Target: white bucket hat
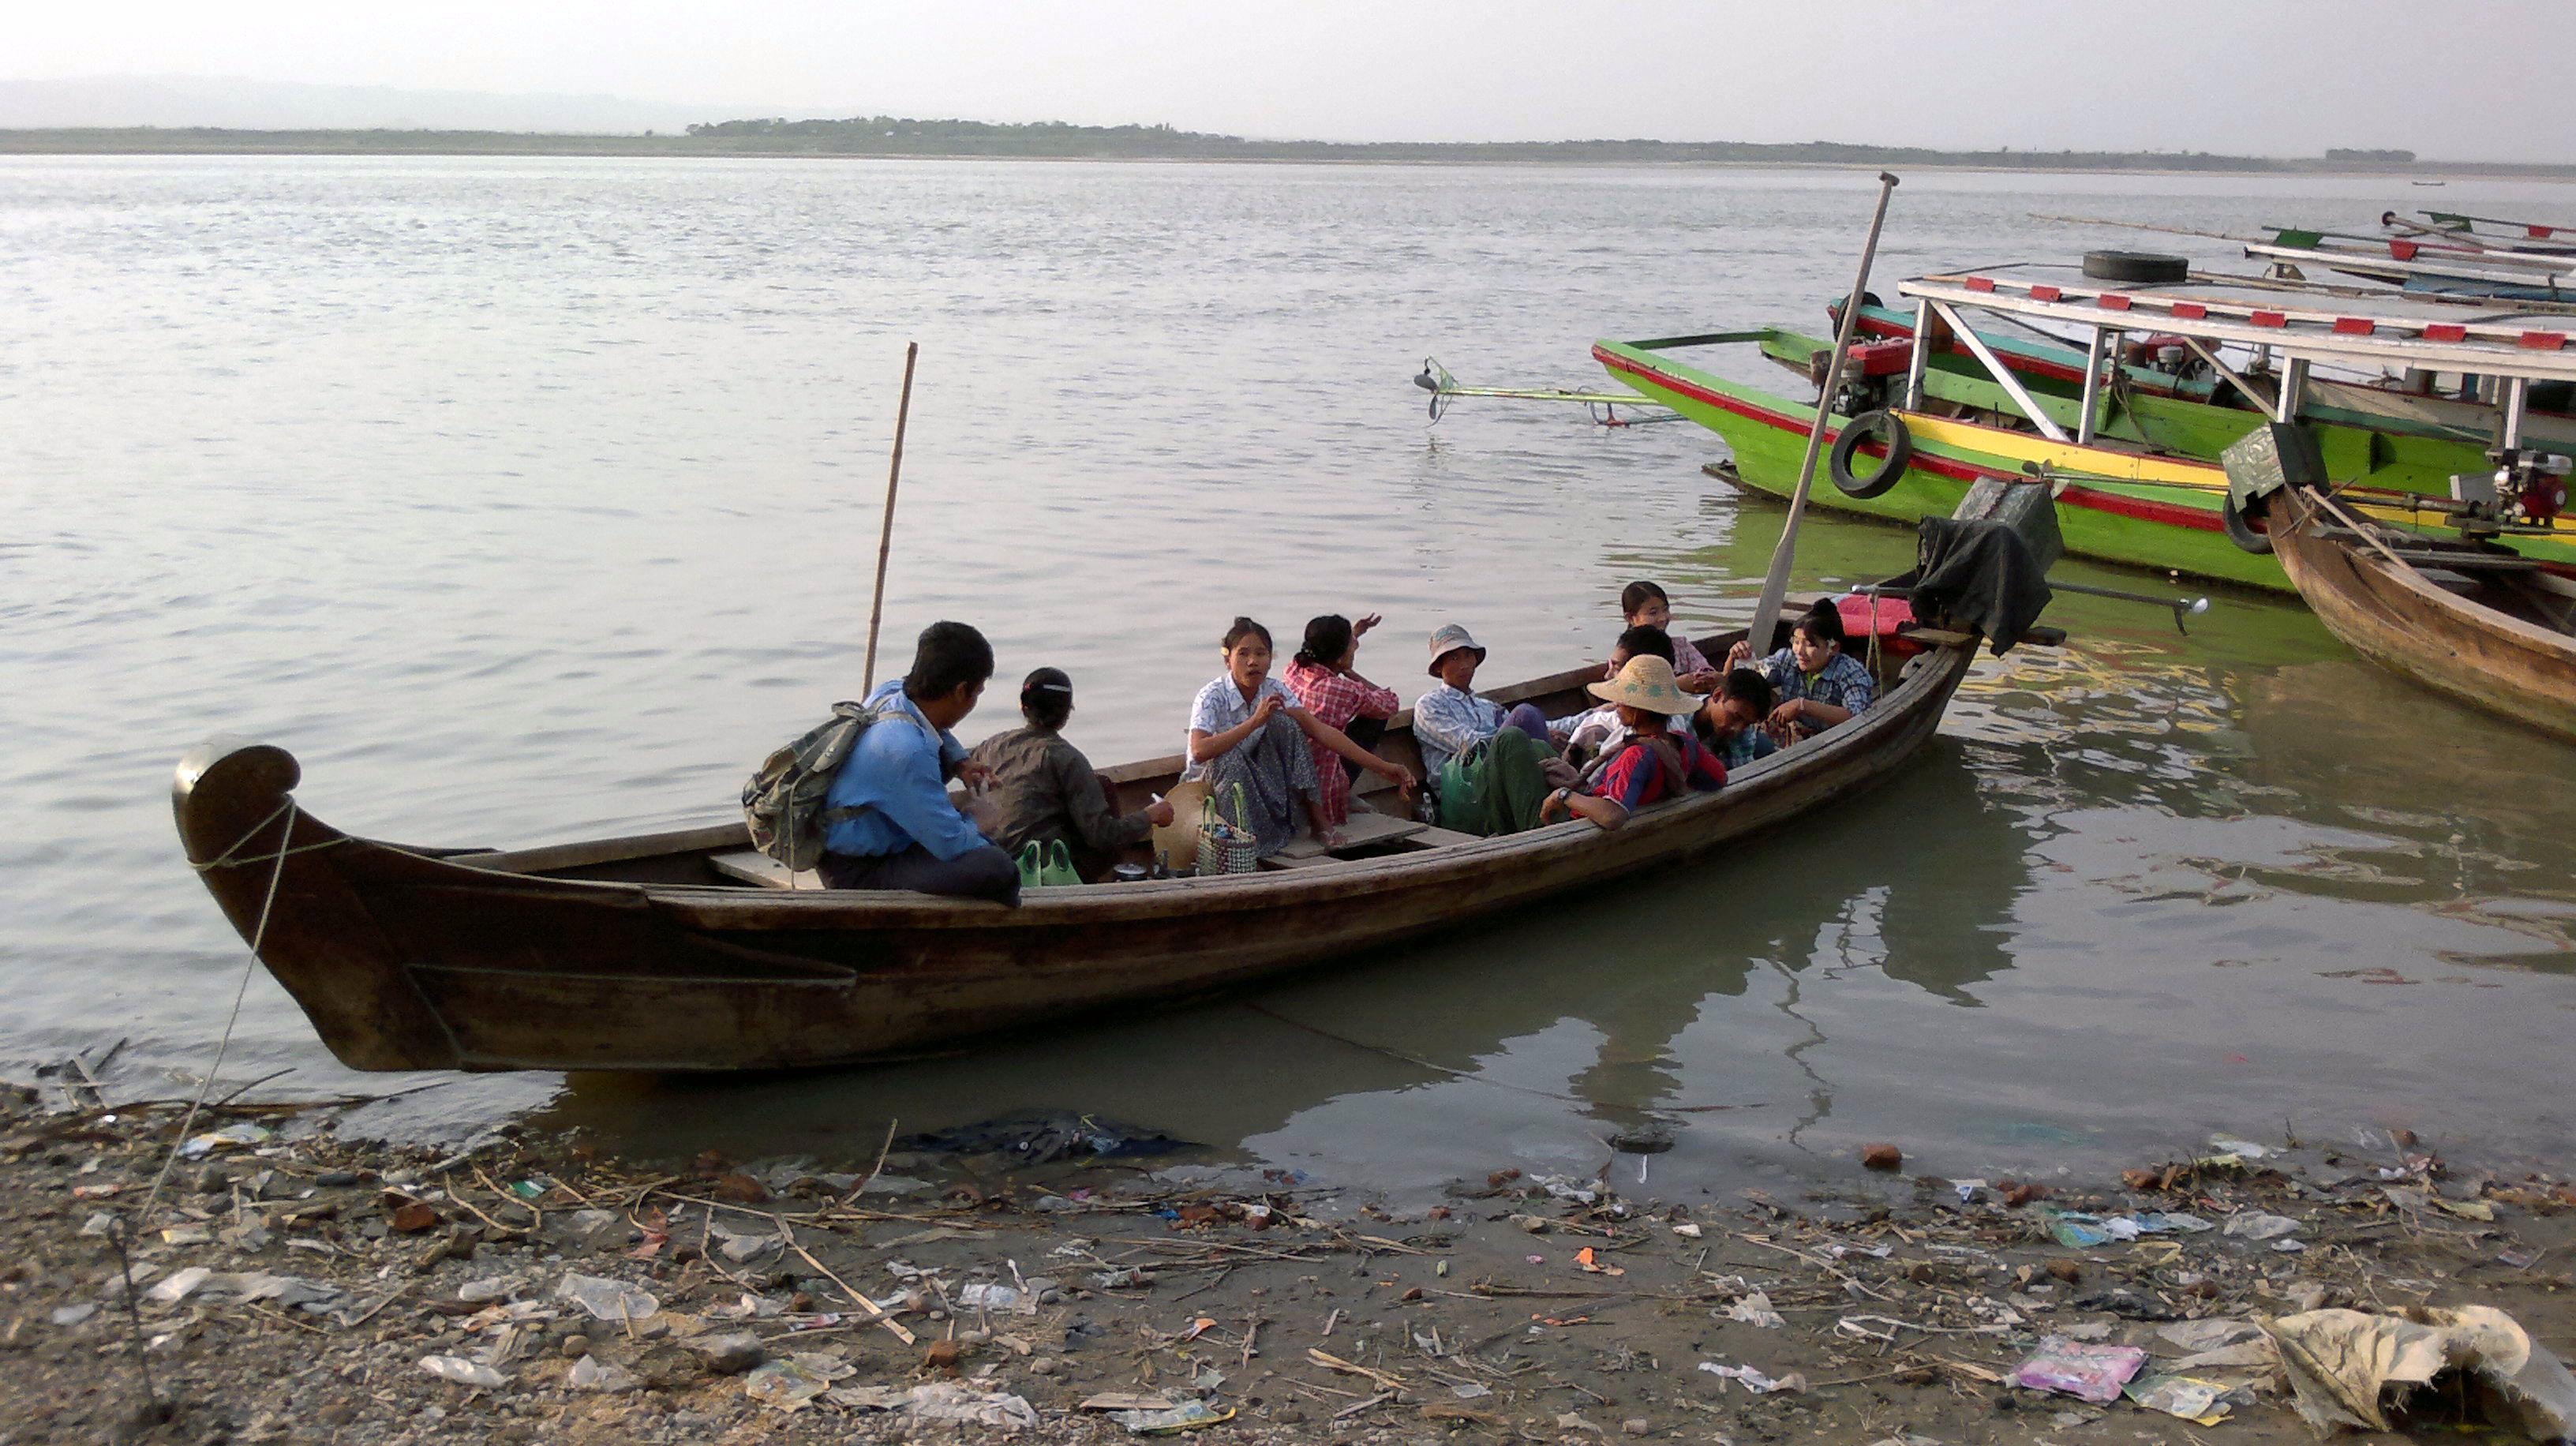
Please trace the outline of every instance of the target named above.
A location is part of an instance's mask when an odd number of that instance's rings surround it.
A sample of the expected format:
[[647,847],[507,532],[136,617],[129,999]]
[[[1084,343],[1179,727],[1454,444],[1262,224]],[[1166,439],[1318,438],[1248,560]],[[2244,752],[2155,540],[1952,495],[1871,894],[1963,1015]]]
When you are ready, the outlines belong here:
[[1453,651],[1464,649],[1474,652],[1480,664],[1487,655],[1487,649],[1475,643],[1467,629],[1460,625],[1450,624],[1442,627],[1432,634],[1429,642],[1430,664],[1426,672],[1438,677],[1440,661]]

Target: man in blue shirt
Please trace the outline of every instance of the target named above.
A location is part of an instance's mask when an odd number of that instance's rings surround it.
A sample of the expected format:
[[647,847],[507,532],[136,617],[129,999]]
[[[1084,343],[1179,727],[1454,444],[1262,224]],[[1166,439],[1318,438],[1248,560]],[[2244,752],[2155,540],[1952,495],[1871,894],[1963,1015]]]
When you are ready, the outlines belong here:
[[884,715],[864,732],[827,791],[826,808],[840,815],[826,830],[820,874],[834,888],[914,891],[1018,904],[1021,878],[1011,857],[987,840],[950,800],[946,781],[956,776],[970,783],[985,769],[966,761],[966,752],[949,731],[975,708],[994,667],[993,650],[979,631],[963,623],[940,621],[923,630],[908,675],[879,686],[865,701]]

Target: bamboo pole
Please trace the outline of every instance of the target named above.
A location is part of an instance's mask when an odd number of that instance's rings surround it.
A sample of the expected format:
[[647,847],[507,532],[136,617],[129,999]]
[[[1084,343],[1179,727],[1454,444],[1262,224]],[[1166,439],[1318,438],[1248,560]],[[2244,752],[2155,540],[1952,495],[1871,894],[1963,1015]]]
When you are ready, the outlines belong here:
[[890,554],[890,543],[918,344],[908,342],[885,502],[866,646],[862,696],[873,692],[875,670],[886,578]]
[[1894,174],[1883,172],[1878,176],[1882,186],[1855,280],[1840,319],[1835,344],[1813,418],[1797,484],[1789,502],[1788,517],[1768,571],[1747,639],[1757,660],[1768,653],[1786,594],[1797,534],[1816,471],[1831,408],[1855,330],[1891,193],[1899,180]]

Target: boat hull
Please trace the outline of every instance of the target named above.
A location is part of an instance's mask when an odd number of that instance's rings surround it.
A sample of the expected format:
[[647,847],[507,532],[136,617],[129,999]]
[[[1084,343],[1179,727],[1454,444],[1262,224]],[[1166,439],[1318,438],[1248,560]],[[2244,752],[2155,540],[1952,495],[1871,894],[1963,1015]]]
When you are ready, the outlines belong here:
[[2301,488],[2274,504],[2290,509],[2290,525],[2273,529],[2276,554],[2312,611],[2341,641],[2386,669],[2475,707],[2576,742],[2576,639],[2456,596],[2368,547],[2330,538],[2309,495]]
[[[173,790],[181,841],[222,908],[343,1063],[362,1070],[767,1070],[853,1064],[921,1054],[979,1036],[1206,995],[1298,967],[1322,964],[1708,851],[1841,797],[1906,763],[1932,735],[1974,652],[1971,644],[1938,644],[1909,662],[1878,705],[1853,723],[1745,769],[1723,789],[1644,810],[1615,832],[1579,822],[1378,859],[1342,860],[1249,876],[1035,889],[1020,908],[902,893],[724,887],[708,866],[715,855],[748,847],[740,826],[510,855],[449,855],[345,835],[293,805],[301,770],[281,748],[217,739],[183,759]],[[1580,670],[1494,695],[1572,699],[1597,671]],[[1114,780],[1143,784],[1176,757],[1111,771]]]

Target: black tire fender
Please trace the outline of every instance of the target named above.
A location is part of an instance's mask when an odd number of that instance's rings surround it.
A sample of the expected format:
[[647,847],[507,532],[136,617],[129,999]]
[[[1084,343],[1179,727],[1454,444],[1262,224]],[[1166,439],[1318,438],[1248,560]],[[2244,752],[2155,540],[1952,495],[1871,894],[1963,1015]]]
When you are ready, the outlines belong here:
[[2274,544],[2267,532],[2252,525],[2262,519],[2268,510],[2268,499],[2255,499],[2251,518],[2240,512],[2233,496],[2228,494],[2221,499],[2221,514],[2222,530],[2231,542],[2248,554],[2267,555],[2274,551]]
[[2082,260],[2081,273],[2090,279],[2143,284],[2178,283],[2188,279],[2189,263],[2186,258],[2167,254],[2108,249],[2085,252]]
[[[1838,489],[1854,499],[1865,500],[1884,494],[1904,475],[1912,455],[1911,433],[1901,419],[1890,411],[1874,410],[1852,418],[1841,431],[1829,455],[1829,475]],[[1876,468],[1864,478],[1852,471],[1853,460],[1863,442],[1876,432],[1886,435],[1886,452]]]

